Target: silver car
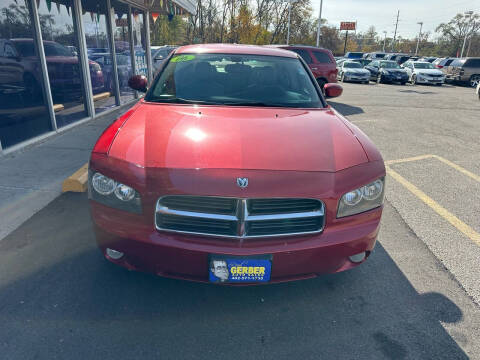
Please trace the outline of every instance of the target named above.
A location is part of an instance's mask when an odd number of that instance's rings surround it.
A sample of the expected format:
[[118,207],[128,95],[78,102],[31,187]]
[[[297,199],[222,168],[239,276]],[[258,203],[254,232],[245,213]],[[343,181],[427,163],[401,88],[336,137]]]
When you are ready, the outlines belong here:
[[413,84],[433,84],[441,86],[445,83],[445,74],[440,70],[430,63],[425,61],[407,61],[401,66],[406,70],[409,77],[409,81]]
[[361,63],[352,61],[345,61],[337,66],[338,71],[337,76],[342,82],[352,81],[353,82],[359,82],[367,84],[369,83],[370,76],[370,72],[368,70],[364,69]]

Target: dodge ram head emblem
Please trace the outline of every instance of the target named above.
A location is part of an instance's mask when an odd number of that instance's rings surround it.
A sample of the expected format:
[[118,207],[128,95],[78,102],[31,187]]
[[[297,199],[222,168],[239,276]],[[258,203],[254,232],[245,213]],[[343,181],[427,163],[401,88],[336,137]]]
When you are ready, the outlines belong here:
[[241,188],[246,188],[248,185],[248,178],[238,178],[236,179],[237,185]]

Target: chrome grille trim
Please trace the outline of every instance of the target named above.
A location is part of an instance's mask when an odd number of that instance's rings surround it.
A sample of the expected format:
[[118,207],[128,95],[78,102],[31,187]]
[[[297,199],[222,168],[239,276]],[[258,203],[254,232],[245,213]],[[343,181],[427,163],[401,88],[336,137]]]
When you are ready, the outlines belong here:
[[[156,229],[160,231],[207,236],[233,238],[241,239],[250,238],[273,237],[313,234],[322,232],[325,224],[325,207],[323,202],[317,199],[299,198],[282,198],[260,199],[265,201],[272,200],[282,200],[296,202],[308,201],[316,205],[314,210],[307,211],[281,212],[271,214],[251,215],[249,212],[249,202],[256,199],[231,198],[210,196],[195,196],[196,199],[208,199],[213,201],[216,199],[228,199],[236,202],[236,208],[235,215],[210,212],[179,210],[167,207],[162,204],[162,199],[168,196],[158,198],[156,205],[155,220]],[[158,217],[163,215],[167,217],[178,216],[178,222],[173,221],[177,225],[186,219],[199,220],[203,219],[207,222],[210,220],[226,223],[221,223],[222,230],[235,223],[236,232],[231,234],[212,233],[212,232],[182,230],[159,226],[159,222],[165,223],[163,217],[160,222]],[[308,224],[309,218],[311,223],[318,224],[317,229],[310,231],[302,231],[280,232],[285,227],[289,227],[292,229],[305,226],[294,221],[304,221],[301,219],[305,219],[304,224]],[[257,229],[260,224],[266,227],[276,228],[278,232],[270,234],[250,235],[248,233],[249,229]],[[168,195],[169,201],[173,197],[188,197],[193,198],[194,196],[184,195]],[[285,223],[279,224],[283,219]],[[273,212],[276,206],[272,206]]]

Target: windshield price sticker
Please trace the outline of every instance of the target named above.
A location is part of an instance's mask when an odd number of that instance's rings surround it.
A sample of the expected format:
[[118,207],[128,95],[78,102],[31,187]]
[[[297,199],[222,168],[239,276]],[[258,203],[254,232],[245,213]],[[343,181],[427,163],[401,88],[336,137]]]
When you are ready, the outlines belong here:
[[181,62],[190,61],[195,59],[195,55],[176,55],[178,56],[174,56],[171,60],[171,62]]

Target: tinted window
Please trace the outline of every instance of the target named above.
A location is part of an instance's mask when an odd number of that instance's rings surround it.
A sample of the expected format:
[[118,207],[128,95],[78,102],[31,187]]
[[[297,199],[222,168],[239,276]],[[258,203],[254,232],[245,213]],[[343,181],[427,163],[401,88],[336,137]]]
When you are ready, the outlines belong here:
[[363,68],[361,64],[357,62],[346,62],[342,65],[346,68]]
[[391,61],[382,61],[380,64],[381,67],[384,68],[400,68],[400,67],[397,62]]
[[293,51],[300,55],[307,64],[309,64],[313,63],[313,61],[308,51],[307,51],[303,49],[292,49],[292,51]]
[[453,59],[447,59],[444,64],[444,66],[448,66],[455,60]]
[[362,58],[363,54],[362,52],[348,52],[347,55],[348,58]]
[[14,57],[16,54],[14,48],[9,44],[5,44],[4,52],[3,56],[8,57]]
[[22,57],[27,57],[36,56],[34,48],[33,40],[31,41],[19,41],[15,43],[15,46]]
[[468,59],[465,64],[465,66],[472,67],[480,67],[480,59]]
[[425,62],[417,62],[419,63],[414,63],[414,67],[417,69],[435,69],[435,68],[431,63]]
[[311,79],[306,70],[298,59],[268,56],[216,54],[183,54],[172,57],[147,95],[147,101],[171,103],[203,103],[217,105],[233,105],[243,106],[254,105],[265,106],[323,108],[322,102]]
[[319,51],[313,51],[314,56],[319,63],[332,63],[332,61],[330,57],[327,53]]
[[59,44],[58,43],[44,42],[45,55],[48,56],[60,56],[71,57],[73,56],[71,51],[67,48],[66,47]]

